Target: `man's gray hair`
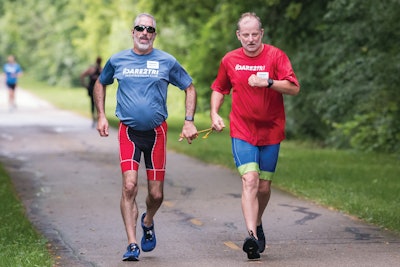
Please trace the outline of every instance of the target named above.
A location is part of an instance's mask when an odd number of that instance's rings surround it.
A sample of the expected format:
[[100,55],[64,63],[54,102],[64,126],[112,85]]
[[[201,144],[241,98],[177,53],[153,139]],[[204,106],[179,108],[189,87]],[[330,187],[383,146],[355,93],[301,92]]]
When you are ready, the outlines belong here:
[[154,17],[154,16],[151,15],[147,13],[142,13],[138,15],[137,16],[134,21],[133,27],[137,26],[139,19],[144,16],[147,17],[151,18],[153,22],[153,27],[156,28],[156,21]]
[[247,13],[243,13],[238,21],[237,25],[237,29],[240,30],[240,23],[241,23],[243,19],[248,18],[254,18],[258,21],[259,25],[259,28],[262,29],[262,24],[261,19],[255,14],[257,13],[251,12],[245,12]]

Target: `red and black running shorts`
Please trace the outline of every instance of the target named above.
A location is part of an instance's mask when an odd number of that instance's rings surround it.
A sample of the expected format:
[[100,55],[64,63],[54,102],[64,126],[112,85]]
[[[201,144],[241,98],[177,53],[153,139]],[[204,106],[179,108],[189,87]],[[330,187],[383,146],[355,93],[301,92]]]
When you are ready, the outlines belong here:
[[147,179],[150,180],[164,181],[165,176],[166,158],[167,123],[165,121],[159,126],[154,129],[147,131],[141,131],[135,130],[128,126],[120,122],[119,129],[120,159],[120,164],[122,173],[131,170],[138,170],[142,153],[144,158],[146,169]]

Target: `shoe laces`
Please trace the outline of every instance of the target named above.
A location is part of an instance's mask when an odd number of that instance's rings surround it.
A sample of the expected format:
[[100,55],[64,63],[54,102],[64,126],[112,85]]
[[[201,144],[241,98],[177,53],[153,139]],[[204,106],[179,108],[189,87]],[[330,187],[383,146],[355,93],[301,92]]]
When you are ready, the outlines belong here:
[[149,230],[146,230],[145,235],[145,239],[148,240],[152,240],[153,238],[153,231],[151,229],[147,229]]
[[133,251],[137,250],[135,249],[139,247],[135,244],[133,243],[129,245],[129,249],[132,251]]

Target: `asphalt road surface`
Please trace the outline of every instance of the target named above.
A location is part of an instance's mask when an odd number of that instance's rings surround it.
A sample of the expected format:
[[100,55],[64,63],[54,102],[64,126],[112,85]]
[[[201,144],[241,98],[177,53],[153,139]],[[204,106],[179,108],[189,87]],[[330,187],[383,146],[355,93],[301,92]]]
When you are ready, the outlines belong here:
[[[17,91],[17,110],[10,112],[7,107],[6,90],[0,85],[0,161],[5,165],[26,208],[28,217],[52,244],[58,266],[191,266],[362,266],[400,266],[400,236],[343,214],[294,197],[275,188],[263,220],[268,246],[259,261],[248,261],[246,255],[241,249],[246,233],[240,205],[241,181],[237,173],[222,167],[207,164],[171,151],[167,155],[167,170],[165,186],[165,200],[155,218],[155,230],[158,242],[155,251],[140,254],[140,262],[121,262],[122,255],[125,251],[127,243],[119,208],[121,181],[118,158],[117,130],[111,130],[109,138],[100,138],[88,119],[67,111],[60,110],[21,89]],[[143,169],[140,169],[140,176],[138,202],[140,214],[145,210],[146,182]],[[141,238],[141,229],[138,227],[138,237]]]

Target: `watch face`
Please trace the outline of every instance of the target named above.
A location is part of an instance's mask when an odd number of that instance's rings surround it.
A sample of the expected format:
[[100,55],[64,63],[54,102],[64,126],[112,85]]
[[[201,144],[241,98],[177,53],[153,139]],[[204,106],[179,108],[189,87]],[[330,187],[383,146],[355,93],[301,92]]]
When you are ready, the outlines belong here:
[[268,88],[272,86],[273,84],[273,80],[272,79],[268,79]]
[[186,116],[185,119],[187,121],[194,121],[194,120],[193,116]]

